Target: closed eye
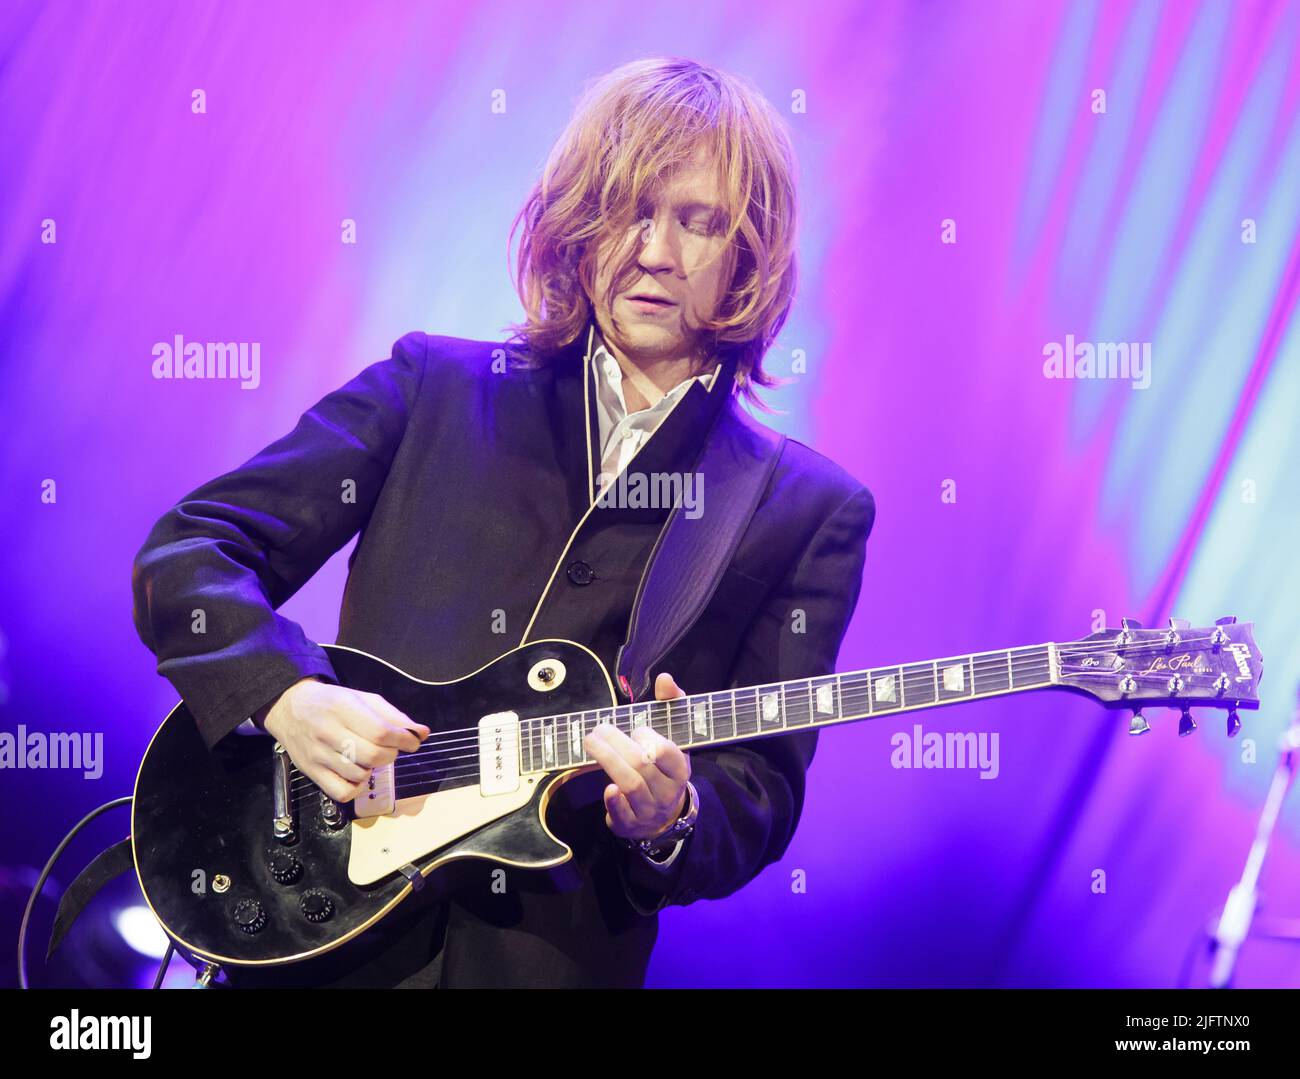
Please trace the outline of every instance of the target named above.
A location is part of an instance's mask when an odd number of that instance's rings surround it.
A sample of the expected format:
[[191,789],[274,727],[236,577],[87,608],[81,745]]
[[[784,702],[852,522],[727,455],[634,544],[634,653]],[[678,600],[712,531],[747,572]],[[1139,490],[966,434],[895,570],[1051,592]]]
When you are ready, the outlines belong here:
[[682,225],[692,232],[699,235],[712,235],[718,231],[716,222],[711,220],[697,217],[698,218],[688,218],[682,219]]

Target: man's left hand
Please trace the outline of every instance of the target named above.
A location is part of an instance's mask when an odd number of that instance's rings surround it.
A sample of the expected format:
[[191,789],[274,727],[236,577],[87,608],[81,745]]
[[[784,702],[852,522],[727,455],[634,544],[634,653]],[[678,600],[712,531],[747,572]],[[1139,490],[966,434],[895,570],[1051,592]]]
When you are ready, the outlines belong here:
[[[679,819],[686,807],[686,784],[692,774],[688,754],[648,726],[637,726],[629,736],[610,724],[601,724],[583,739],[586,750],[603,768],[612,781],[604,791],[607,825],[615,835],[632,840],[651,839],[661,834]],[[669,673],[660,673],[655,681],[655,699],[662,701],[686,696]]]

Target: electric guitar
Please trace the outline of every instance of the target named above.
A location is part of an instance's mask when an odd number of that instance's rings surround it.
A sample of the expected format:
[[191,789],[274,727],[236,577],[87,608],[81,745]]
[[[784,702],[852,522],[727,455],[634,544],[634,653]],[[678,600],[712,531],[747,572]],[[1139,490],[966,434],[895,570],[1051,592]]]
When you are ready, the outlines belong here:
[[148,747],[137,777],[132,812],[132,841],[136,870],[147,902],[179,949],[202,961],[239,966],[290,964],[321,956],[373,928],[441,867],[462,859],[482,859],[513,867],[545,869],[568,862],[573,852],[546,824],[548,804],[562,783],[600,767],[584,752],[583,739],[597,724],[612,723],[626,732],[646,724],[685,749],[696,749],[1034,690],[1061,689],[1085,693],[1111,708],[1134,709],[1129,734],[1145,733],[1144,706],[1181,708],[1180,735],[1195,730],[1192,705],[1226,710],[1229,737],[1241,729],[1237,709],[1256,709],[1263,662],[1248,624],[1228,617],[1205,629],[1174,618],[1168,630],[1145,629],[1131,619],[1072,643],[1021,647],[657,701],[619,704],[605,666],[586,647],[568,640],[546,640],[522,645],[462,679],[439,683],[421,681],[369,654],[341,646],[324,646],[342,685],[376,693],[432,731],[420,748],[372,772],[365,794],[348,804],[335,803],[298,769],[271,736],[229,734],[209,752],[183,702],[167,716]]

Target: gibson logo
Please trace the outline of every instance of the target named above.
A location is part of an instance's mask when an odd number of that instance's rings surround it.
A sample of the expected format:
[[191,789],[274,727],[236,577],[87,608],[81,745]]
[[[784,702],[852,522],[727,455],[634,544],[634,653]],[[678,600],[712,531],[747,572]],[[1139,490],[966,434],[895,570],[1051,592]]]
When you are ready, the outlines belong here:
[[1246,678],[1250,678],[1250,670],[1248,661],[1250,657],[1249,647],[1244,644],[1238,643],[1232,643],[1227,646],[1227,651],[1232,654],[1241,675]]
[[1208,668],[1203,657],[1199,655],[1193,660],[1190,654],[1181,654],[1176,656],[1168,657],[1163,656],[1155,658],[1147,668],[1139,672],[1139,676],[1165,671],[1173,672],[1187,670],[1195,674],[1203,674],[1208,673]]

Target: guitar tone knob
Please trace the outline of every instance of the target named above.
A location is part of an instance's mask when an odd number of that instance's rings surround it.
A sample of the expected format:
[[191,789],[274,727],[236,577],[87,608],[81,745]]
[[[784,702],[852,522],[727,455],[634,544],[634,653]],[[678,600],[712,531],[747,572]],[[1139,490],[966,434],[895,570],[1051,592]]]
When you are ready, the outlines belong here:
[[332,899],[323,892],[315,891],[309,891],[303,895],[300,901],[300,909],[309,922],[320,923],[326,921],[333,915],[335,908]]
[[256,899],[247,898],[239,901],[234,908],[233,917],[236,924],[243,933],[251,935],[260,931],[267,924],[267,916],[261,905]]
[[303,874],[303,865],[297,858],[290,854],[284,852],[275,854],[268,864],[269,873],[277,883],[287,885],[297,882]]

